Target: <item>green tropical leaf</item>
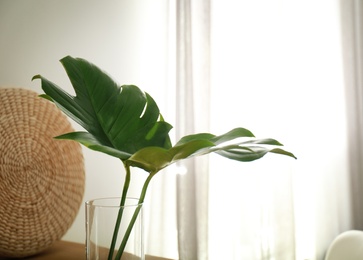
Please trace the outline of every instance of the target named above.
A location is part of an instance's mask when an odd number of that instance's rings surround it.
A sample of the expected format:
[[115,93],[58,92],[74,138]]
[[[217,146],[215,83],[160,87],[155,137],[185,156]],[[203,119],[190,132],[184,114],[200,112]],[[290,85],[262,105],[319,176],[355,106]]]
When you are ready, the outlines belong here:
[[240,143],[243,144],[260,144],[267,145],[284,146],[281,143],[274,139],[270,138],[265,138],[267,139],[254,139],[242,142]]
[[39,75],[33,77],[41,79],[42,87],[45,93],[42,97],[51,100],[65,113],[84,128],[88,132],[79,132],[67,133],[56,138],[67,139],[77,141],[89,148],[119,158],[129,166],[139,167],[151,173],[155,173],[177,161],[214,152],[227,158],[240,161],[252,161],[262,157],[269,152],[288,156],[296,158],[293,154],[276,147],[283,145],[275,139],[255,139],[252,132],[244,128],[236,128],[224,134],[218,136],[208,133],[203,133],[188,135],[182,138],[172,147],[168,133],[172,127],[163,118],[156,103],[151,96],[133,85],[118,86],[107,74],[94,65],[83,59],[67,56],[61,60],[77,96],[72,96],[50,81]]
[[236,128],[224,134],[219,136],[215,136],[212,140],[216,145],[239,138],[248,137],[254,137],[254,136],[250,130],[243,128]]
[[33,78],[41,78],[42,88],[46,95],[42,96],[51,100],[65,113],[76,122],[80,124],[89,134],[76,134],[64,135],[62,138],[78,141],[92,149],[106,153],[124,160],[130,155],[145,147],[154,146],[169,149],[171,145],[170,139],[168,134],[172,126],[163,120],[160,114],[158,106],[151,96],[144,92],[134,85],[127,85],[119,86],[105,73],[94,65],[83,59],[68,56],[60,60],[64,67],[75,91],[76,96],[72,96],[56,85],[42,76],[38,75]]
[[184,144],[175,146],[168,150],[163,148],[157,147],[147,147],[140,150],[131,156],[126,162],[130,166],[138,167],[143,169],[148,172],[154,173],[154,174],[171,164],[179,160],[185,159],[193,155],[196,151],[200,151],[206,148],[214,146],[212,142],[205,140],[192,140]]
[[282,149],[278,148],[271,147],[257,146],[228,146],[230,147],[226,147],[213,151],[218,154],[227,158],[243,162],[247,162],[256,160],[261,158],[267,154],[268,153],[274,153],[289,156],[295,158],[296,158],[293,154]]
[[203,133],[188,135],[183,137],[178,141],[176,145],[180,145],[188,142],[192,140],[207,140],[211,141],[216,145],[225,142],[230,141],[237,138],[248,137],[254,137],[254,136],[250,130],[243,128],[239,127],[241,128],[236,128],[222,135],[218,136],[208,133]]
[[288,156],[296,158],[293,154],[274,146],[281,146],[281,143],[273,139],[255,139],[246,141],[240,144],[234,144],[222,146],[223,143],[242,137],[251,137],[254,135],[249,131],[242,128],[236,128],[220,136],[216,136],[212,134],[206,133],[184,136],[172,149],[165,149],[157,147],[147,147],[135,153],[126,161],[128,165],[141,168],[149,172],[155,173],[171,164],[180,160],[207,154],[214,152],[229,159],[245,162],[256,160],[261,158],[270,152]]
[[54,138],[59,139],[73,140],[78,142],[82,144],[88,148],[97,151],[102,152],[107,154],[122,159],[120,160],[125,160],[131,156],[131,154],[126,152],[121,151],[111,147],[102,145],[94,136],[87,132],[73,132],[65,134],[58,136]]

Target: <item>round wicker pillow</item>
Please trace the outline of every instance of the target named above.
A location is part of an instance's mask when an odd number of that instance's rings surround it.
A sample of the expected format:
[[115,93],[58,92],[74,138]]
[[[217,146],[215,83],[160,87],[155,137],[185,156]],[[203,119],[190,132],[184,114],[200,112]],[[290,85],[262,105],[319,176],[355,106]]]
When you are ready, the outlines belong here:
[[40,97],[34,92],[29,90],[10,88],[0,88],[0,257],[23,257],[33,255],[46,249],[63,236],[72,224],[79,210],[83,198],[85,182],[84,165],[81,147],[76,141],[57,140],[52,137],[69,132],[74,131],[66,117],[54,104]]

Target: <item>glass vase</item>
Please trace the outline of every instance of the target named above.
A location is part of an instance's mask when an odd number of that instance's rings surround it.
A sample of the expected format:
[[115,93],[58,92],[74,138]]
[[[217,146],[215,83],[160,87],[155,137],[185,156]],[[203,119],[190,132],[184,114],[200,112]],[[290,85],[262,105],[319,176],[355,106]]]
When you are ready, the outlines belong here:
[[[120,259],[125,260],[144,260],[143,225],[143,209],[142,204],[139,204],[138,199],[132,198],[127,198],[125,202],[124,206],[120,206],[121,198],[106,198],[91,200],[86,202],[86,260]],[[125,245],[124,250],[120,250],[120,244]],[[128,236],[126,230],[131,229]],[[120,256],[121,252],[123,252],[121,259]],[[123,243],[124,239],[128,243]]]

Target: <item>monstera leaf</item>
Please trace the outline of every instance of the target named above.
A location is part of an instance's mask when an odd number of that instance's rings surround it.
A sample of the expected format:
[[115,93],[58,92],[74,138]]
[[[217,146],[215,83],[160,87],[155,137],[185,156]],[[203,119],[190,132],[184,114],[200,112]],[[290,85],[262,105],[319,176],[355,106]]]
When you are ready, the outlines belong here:
[[40,78],[42,83],[42,89],[47,94],[42,96],[52,101],[64,112],[71,118],[82,126],[88,132],[80,132],[68,133],[56,138],[74,140],[79,142],[90,148],[119,158],[125,160],[138,150],[145,147],[151,146],[162,147],[167,149],[171,147],[170,141],[168,133],[172,127],[164,121],[159,112],[158,107],[152,97],[135,86],[131,85],[118,86],[109,76],[94,65],[83,59],[76,59],[68,56],[60,60],[64,67],[75,91],[76,97],[72,96],[56,85],[40,75],[35,76],[34,78]]
[[229,132],[219,136],[217,136],[210,134],[196,134],[183,137],[177,144],[170,149],[166,149],[158,147],[147,147],[140,150],[130,157],[126,162],[131,166],[136,166],[144,169],[150,172],[155,173],[175,162],[179,160],[214,152],[230,159],[247,162],[259,159],[269,152],[288,156],[296,158],[293,154],[275,146],[282,146],[282,144],[273,139],[257,139],[245,141],[237,144],[227,145],[219,145],[229,141],[243,137],[254,137],[252,133],[248,130],[243,128],[236,128]]
[[151,96],[133,85],[118,86],[111,77],[94,65],[83,59],[67,56],[61,60],[77,96],[72,96],[50,81],[39,75],[33,77],[41,79],[42,87],[45,93],[44,97],[52,101],[65,113],[76,122],[80,124],[87,132],[72,132],[56,137],[60,139],[68,139],[77,141],[91,149],[102,152],[121,159],[129,166],[136,166],[154,174],[162,169],[175,162],[182,159],[214,152],[230,159],[241,161],[250,161],[259,159],[269,152],[295,157],[293,154],[276,147],[281,145],[278,141],[271,139],[255,139],[233,144],[229,144],[231,141],[245,137],[255,137],[249,130],[242,128],[237,128],[219,136],[207,133],[196,134],[183,137],[172,147],[168,133],[172,126],[163,120],[156,103]]

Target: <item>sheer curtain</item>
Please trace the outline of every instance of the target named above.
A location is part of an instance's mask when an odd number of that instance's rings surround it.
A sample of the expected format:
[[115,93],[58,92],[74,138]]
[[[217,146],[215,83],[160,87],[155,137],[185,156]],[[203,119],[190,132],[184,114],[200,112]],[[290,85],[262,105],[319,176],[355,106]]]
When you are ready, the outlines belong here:
[[[267,171],[263,164],[255,163],[249,167],[213,156],[209,157],[186,162],[187,173],[178,176],[177,184],[177,210],[179,238],[179,259],[269,259],[276,256],[291,260],[294,256],[294,238],[292,196],[291,189],[292,181],[290,172],[278,172],[285,166],[281,163],[275,168],[276,176],[272,178],[271,170]],[[240,76],[243,71],[235,61],[229,62],[218,59],[230,58],[238,54],[239,47],[235,43],[240,39],[233,26],[239,26],[236,22],[228,20],[231,14],[236,16],[239,7],[237,2],[216,2],[200,1],[177,1],[177,47],[176,51],[177,63],[177,127],[179,136],[195,132],[210,131],[216,134],[226,132],[232,127],[245,126],[243,109],[241,89],[246,88],[238,81],[234,85],[232,74]],[[274,164],[271,160],[267,165],[271,166]],[[218,76],[210,75],[211,70]]]
[[177,71],[177,118],[178,136],[198,131],[209,131],[217,135],[237,126],[246,127],[254,132],[257,137],[272,137],[278,139],[297,155],[298,160],[270,155],[258,161],[244,164],[234,162],[212,155],[205,159],[187,162],[187,173],[177,176],[177,206],[179,255],[181,259],[323,259],[326,249],[335,236],[345,230],[353,228],[351,196],[351,180],[348,156],[348,143],[347,112],[342,57],[340,11],[339,1],[318,0],[300,1],[251,1],[221,0],[202,1],[184,0],[176,3],[177,35]]

